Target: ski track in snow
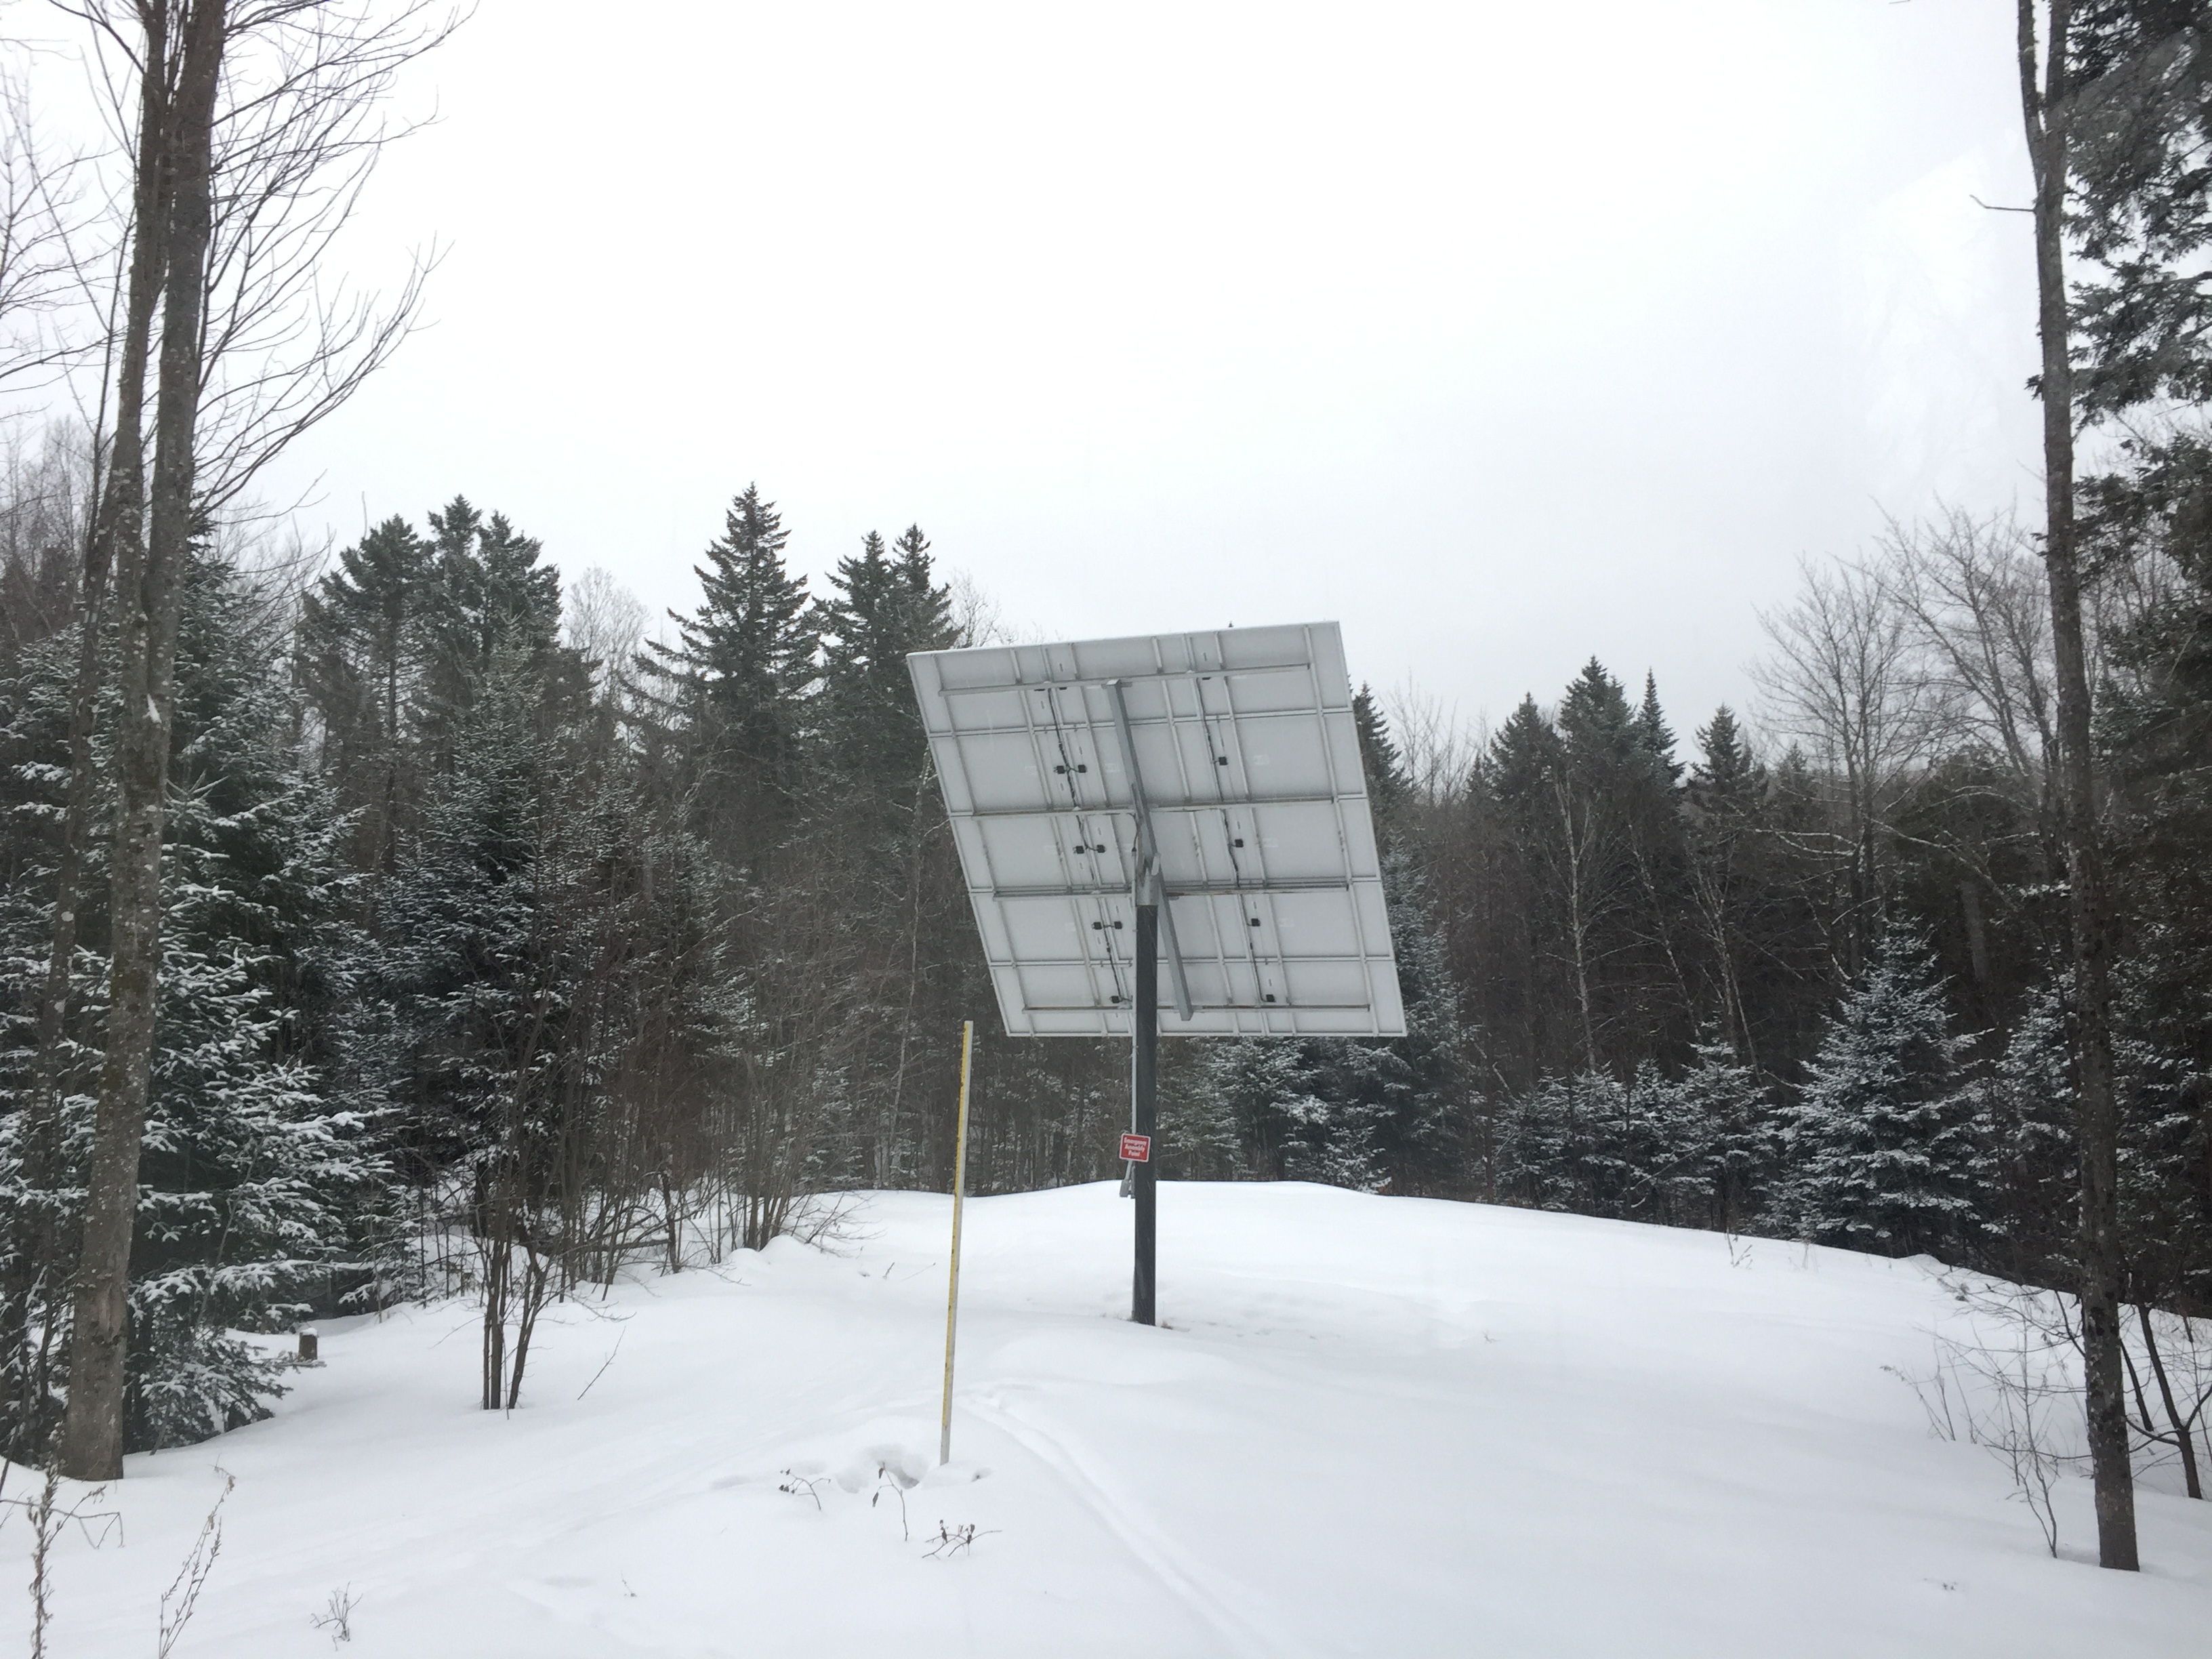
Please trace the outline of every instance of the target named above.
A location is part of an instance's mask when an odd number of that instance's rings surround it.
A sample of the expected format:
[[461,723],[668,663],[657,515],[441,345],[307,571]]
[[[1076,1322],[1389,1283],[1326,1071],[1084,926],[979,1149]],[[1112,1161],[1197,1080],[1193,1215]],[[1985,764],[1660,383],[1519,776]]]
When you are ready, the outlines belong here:
[[[1086,1466],[1051,1435],[1007,1408],[1000,1398],[961,1398],[961,1407],[995,1424],[1008,1437],[1055,1474],[1154,1577],[1224,1641],[1219,1651],[1259,1659],[1291,1659],[1308,1651],[1255,1608],[1256,1595],[1196,1566],[1187,1548],[1179,1550],[1143,1507],[1129,1499],[1109,1477]],[[1231,1612],[1232,1600],[1253,1609],[1240,1616]]]

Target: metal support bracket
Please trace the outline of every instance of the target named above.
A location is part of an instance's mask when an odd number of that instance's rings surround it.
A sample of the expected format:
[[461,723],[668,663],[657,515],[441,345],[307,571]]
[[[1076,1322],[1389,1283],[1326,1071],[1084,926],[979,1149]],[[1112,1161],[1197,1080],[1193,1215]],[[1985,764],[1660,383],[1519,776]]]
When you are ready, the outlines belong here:
[[1194,1006],[1176,937],[1172,910],[1160,875],[1158,847],[1125,702],[1123,680],[1115,679],[1106,686],[1125,759],[1138,835],[1138,867],[1132,896],[1136,905],[1154,904],[1158,909],[1161,951],[1168,966],[1171,995],[1179,1018],[1188,1022],[1194,1015]]

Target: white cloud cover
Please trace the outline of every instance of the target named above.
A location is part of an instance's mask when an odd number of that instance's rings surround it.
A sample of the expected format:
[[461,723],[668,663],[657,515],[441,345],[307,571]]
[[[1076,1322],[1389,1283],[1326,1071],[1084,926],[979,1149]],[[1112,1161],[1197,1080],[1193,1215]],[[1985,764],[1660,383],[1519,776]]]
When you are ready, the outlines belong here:
[[441,118],[389,156],[348,255],[370,277],[433,235],[451,244],[430,289],[431,328],[266,481],[271,500],[313,496],[307,525],[337,534],[465,492],[540,536],[566,569],[609,566],[655,607],[694,602],[690,568],[731,495],[753,479],[784,508],[798,559],[818,577],[866,531],[917,521],[1021,623],[1062,636],[1334,616],[1345,623],[1357,676],[1500,716],[1525,690],[1548,698],[1593,651],[1632,682],[1653,667],[1680,731],[1746,692],[1740,665],[1760,647],[1753,608],[1787,594],[1799,556],[1856,549],[1889,511],[2002,504],[2033,490],[2032,278],[2018,225],[1973,205],[2024,188],[2007,17],[1987,5],[1692,0],[1680,6],[725,4],[680,0],[615,10],[569,0],[487,0],[454,41],[412,73],[407,96]]

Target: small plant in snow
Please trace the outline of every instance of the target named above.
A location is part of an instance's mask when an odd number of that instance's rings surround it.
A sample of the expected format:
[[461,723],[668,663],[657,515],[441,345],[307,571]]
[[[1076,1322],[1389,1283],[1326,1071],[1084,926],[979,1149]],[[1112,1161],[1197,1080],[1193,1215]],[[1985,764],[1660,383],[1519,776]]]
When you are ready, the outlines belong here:
[[324,1612],[311,1616],[311,1625],[329,1633],[334,1647],[351,1640],[350,1613],[358,1602],[349,1587],[331,1592]]
[[1892,1364],[1880,1368],[1911,1389],[1928,1417],[1932,1437],[1955,1442],[1959,1436],[1951,1407],[1948,1374],[1939,1347],[1936,1370],[1926,1377],[1918,1376]]
[[896,1498],[902,1521],[902,1541],[910,1542],[910,1531],[904,1494],[907,1483],[893,1474],[886,1464],[878,1464],[878,1486],[871,1500],[871,1509],[876,1508],[886,1489]]
[[785,1227],[787,1233],[799,1243],[835,1256],[853,1254],[844,1247],[875,1237],[859,1225],[860,1202],[848,1193],[802,1195],[793,1204]]
[[51,1543],[57,1528],[54,1517],[59,1479],[58,1462],[49,1461],[40,1497],[25,1504],[34,1528],[33,1559],[32,1595],[33,1623],[31,1650],[33,1659],[45,1659],[45,1632],[51,1620],[47,1564]]
[[195,1610],[197,1600],[220,1553],[222,1537],[222,1510],[235,1484],[235,1478],[225,1473],[223,1489],[206,1517],[193,1546],[168,1589],[161,1596],[157,1659],[167,1659]]
[[980,1532],[975,1523],[965,1523],[957,1527],[950,1526],[940,1518],[939,1529],[926,1554],[926,1558],[949,1559],[970,1548],[979,1537],[994,1534],[996,1528]]
[[2008,1469],[2014,1498],[2029,1507],[2051,1555],[2059,1553],[2053,1487],[2062,1469],[2079,1460],[2057,1445],[2051,1419],[2053,1409],[2074,1409],[2081,1389],[2064,1364],[2069,1350],[2065,1333],[2048,1328],[2065,1322],[2064,1306],[2037,1291],[1991,1285],[1973,1297],[1976,1310],[2001,1320],[1997,1340],[1937,1338],[1935,1370],[1921,1377],[1889,1365],[1882,1368],[1912,1389],[1928,1416],[1931,1435],[1947,1440],[1966,1439],[1990,1451]]
[[[73,1506],[64,1509],[58,1502],[61,1479],[57,1461],[49,1456],[40,1492],[32,1498],[0,1498],[0,1508],[21,1509],[33,1528],[31,1595],[33,1620],[30,1659],[46,1659],[46,1632],[52,1621],[52,1583],[48,1566],[52,1545],[70,1522],[76,1522],[91,1547],[97,1548],[122,1528],[121,1516],[111,1511],[88,1510],[85,1506],[104,1497],[105,1486],[94,1487]],[[0,1462],[0,1486],[3,1486],[8,1465]]]
[[805,1496],[815,1501],[818,1512],[823,1509],[817,1489],[820,1485],[826,1483],[826,1477],[811,1478],[797,1474],[793,1469],[786,1468],[781,1472],[785,1478],[779,1485],[778,1490],[787,1494]]

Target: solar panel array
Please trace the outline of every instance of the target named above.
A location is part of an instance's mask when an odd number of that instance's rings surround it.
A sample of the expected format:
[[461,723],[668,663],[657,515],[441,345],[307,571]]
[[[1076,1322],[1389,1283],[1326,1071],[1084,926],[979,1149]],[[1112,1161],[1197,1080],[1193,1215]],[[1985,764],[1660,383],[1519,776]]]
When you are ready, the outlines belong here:
[[1157,846],[1167,915],[1193,1010],[1179,1018],[1163,971],[1161,1030],[1194,1035],[1402,1035],[1404,1019],[1340,631],[1331,623],[917,653],[908,660],[1006,1027],[1011,1035],[1123,1036],[1131,1030],[1138,806],[1114,704],[1118,691]]

